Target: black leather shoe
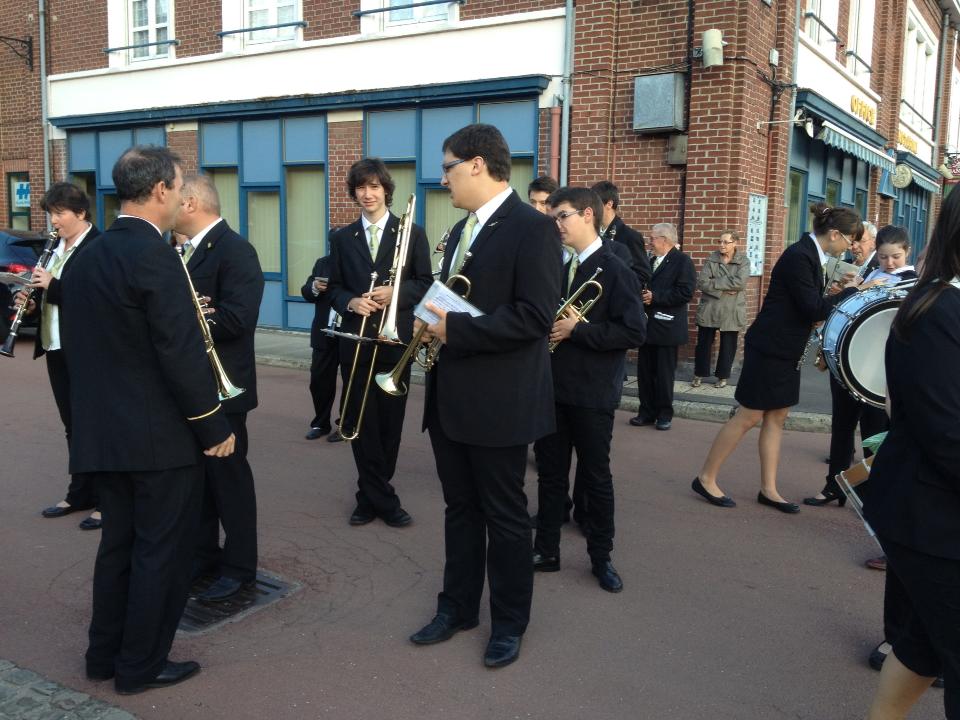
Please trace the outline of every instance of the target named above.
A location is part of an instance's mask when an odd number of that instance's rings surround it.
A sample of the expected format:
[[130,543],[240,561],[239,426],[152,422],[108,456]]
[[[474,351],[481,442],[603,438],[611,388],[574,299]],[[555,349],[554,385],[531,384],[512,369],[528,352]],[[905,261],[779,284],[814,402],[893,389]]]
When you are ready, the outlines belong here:
[[837,501],[840,508],[845,506],[847,498],[842,491],[823,490],[820,494],[824,496],[823,498],[809,497],[803,499],[803,504],[817,507],[827,505],[833,501]]
[[622,591],[623,587],[622,580],[610,561],[593,563],[592,568],[592,574],[596,577],[601,588],[607,592],[618,593]]
[[359,526],[368,524],[372,522],[376,519],[376,515],[372,513],[357,507],[353,512],[349,519],[349,524],[353,526]]
[[45,518],[59,518],[82,509],[80,508],[72,506],[61,507],[56,505],[54,506],[48,507],[42,510],[41,515]]
[[646,418],[642,416],[638,415],[629,419],[629,423],[630,425],[638,427],[651,425],[655,423],[655,419],[651,418]]
[[79,523],[78,526],[81,530],[97,530],[101,529],[102,525],[102,519],[97,519],[90,516]]
[[250,589],[255,585],[255,581],[245,582],[225,576],[221,576],[204,591],[198,594],[197,599],[203,602],[220,602],[228,599],[234,596],[243,589]]
[[801,509],[797,504],[789,502],[780,502],[774,501],[766,497],[762,492],[758,492],[757,501],[759,504],[771,507],[788,514],[798,513]]
[[545,556],[537,552],[534,552],[533,557],[533,567],[534,571],[543,572],[555,572],[560,570],[560,563],[559,556]]
[[868,657],[868,663],[872,669],[880,671],[885,660],[891,648],[891,647],[885,640],[875,647]]
[[336,430],[329,433],[326,438],[327,442],[332,443],[343,442],[343,439],[338,430]]
[[117,681],[115,688],[118,694],[125,695],[137,694],[148,689],[161,688],[177,684],[195,675],[200,669],[200,665],[195,661],[177,662],[167,661],[165,666],[153,680],[139,685],[125,685]]
[[384,523],[391,527],[399,528],[407,526],[412,523],[412,517],[403,508],[399,508],[391,514],[383,517]]
[[725,507],[729,508],[736,507],[735,501],[731,498],[725,495],[718,497],[712,495],[704,487],[697,476],[693,481],[691,485],[692,490],[701,496],[713,505],[720,507]]
[[671,429],[672,425],[672,420],[657,420],[655,424],[656,430],[663,431],[667,431]]
[[448,640],[455,634],[460,631],[474,629],[479,623],[478,618],[474,617],[468,620],[460,621],[445,613],[438,613],[427,625],[409,637],[412,643],[420,645],[430,645]]
[[305,439],[310,440],[314,440],[324,436],[330,433],[330,428],[329,426],[325,428],[312,428],[305,434]]
[[522,636],[492,635],[489,641],[484,656],[484,665],[489,668],[496,668],[505,666],[511,664],[519,657],[519,653]]

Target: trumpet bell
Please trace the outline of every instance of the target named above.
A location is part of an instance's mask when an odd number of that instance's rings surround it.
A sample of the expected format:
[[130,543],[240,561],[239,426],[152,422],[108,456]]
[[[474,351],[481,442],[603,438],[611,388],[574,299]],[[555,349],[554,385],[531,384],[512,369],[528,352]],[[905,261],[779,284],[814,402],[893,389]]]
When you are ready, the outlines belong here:
[[400,378],[400,373],[394,372],[383,372],[376,375],[375,380],[380,389],[391,396],[401,396],[406,395],[408,391],[407,387]]

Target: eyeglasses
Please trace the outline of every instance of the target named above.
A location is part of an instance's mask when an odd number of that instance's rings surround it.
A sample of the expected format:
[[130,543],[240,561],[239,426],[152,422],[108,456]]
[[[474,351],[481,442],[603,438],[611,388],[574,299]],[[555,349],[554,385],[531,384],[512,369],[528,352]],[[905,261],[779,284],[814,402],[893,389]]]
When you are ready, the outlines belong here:
[[458,165],[467,161],[467,159],[458,159],[449,162],[441,164],[441,176],[445,177],[449,171],[449,170]]
[[842,233],[838,230],[835,230],[836,233],[842,237],[845,241],[848,247],[852,246],[853,242],[853,239]]
[[581,215],[584,211],[569,210],[571,211],[567,211],[561,212],[554,216],[555,221],[559,224],[566,220],[568,218],[574,215]]
[[717,242],[722,245],[731,245],[736,243],[736,241],[731,239],[732,240],[725,240],[721,239]]

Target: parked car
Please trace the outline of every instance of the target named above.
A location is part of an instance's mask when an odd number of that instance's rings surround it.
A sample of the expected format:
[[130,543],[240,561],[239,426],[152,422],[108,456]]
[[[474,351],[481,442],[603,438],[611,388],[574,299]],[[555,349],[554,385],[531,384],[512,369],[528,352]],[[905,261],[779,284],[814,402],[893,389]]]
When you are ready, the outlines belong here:
[[[0,272],[10,272],[20,274],[30,274],[42,250],[46,240],[45,236],[35,232],[8,229],[0,230]],[[5,286],[9,293],[0,291],[0,311],[3,317],[2,325],[7,326],[13,313],[11,303],[12,294],[22,287],[15,284]],[[36,325],[36,316],[24,318],[23,326]]]

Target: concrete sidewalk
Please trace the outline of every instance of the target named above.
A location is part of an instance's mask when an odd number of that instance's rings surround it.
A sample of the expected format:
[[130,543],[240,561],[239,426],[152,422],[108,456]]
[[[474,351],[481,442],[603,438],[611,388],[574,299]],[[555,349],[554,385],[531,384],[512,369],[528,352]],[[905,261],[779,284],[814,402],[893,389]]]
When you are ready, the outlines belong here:
[[[734,395],[739,370],[735,369],[729,386],[718,390],[709,378],[698,388],[691,388],[692,365],[682,362],[678,368],[674,402],[675,416],[688,419],[725,423],[737,405]],[[827,373],[819,372],[809,363],[802,369],[800,401],[791,411],[786,424],[786,429],[813,432],[830,432],[831,418],[831,398]],[[310,370],[311,350],[309,346],[309,333],[305,332],[262,329],[256,331],[256,350],[258,363],[272,366]],[[628,362],[628,374],[620,409],[636,413],[638,409],[635,372],[635,365]],[[414,364],[411,382],[423,384],[423,371]]]

